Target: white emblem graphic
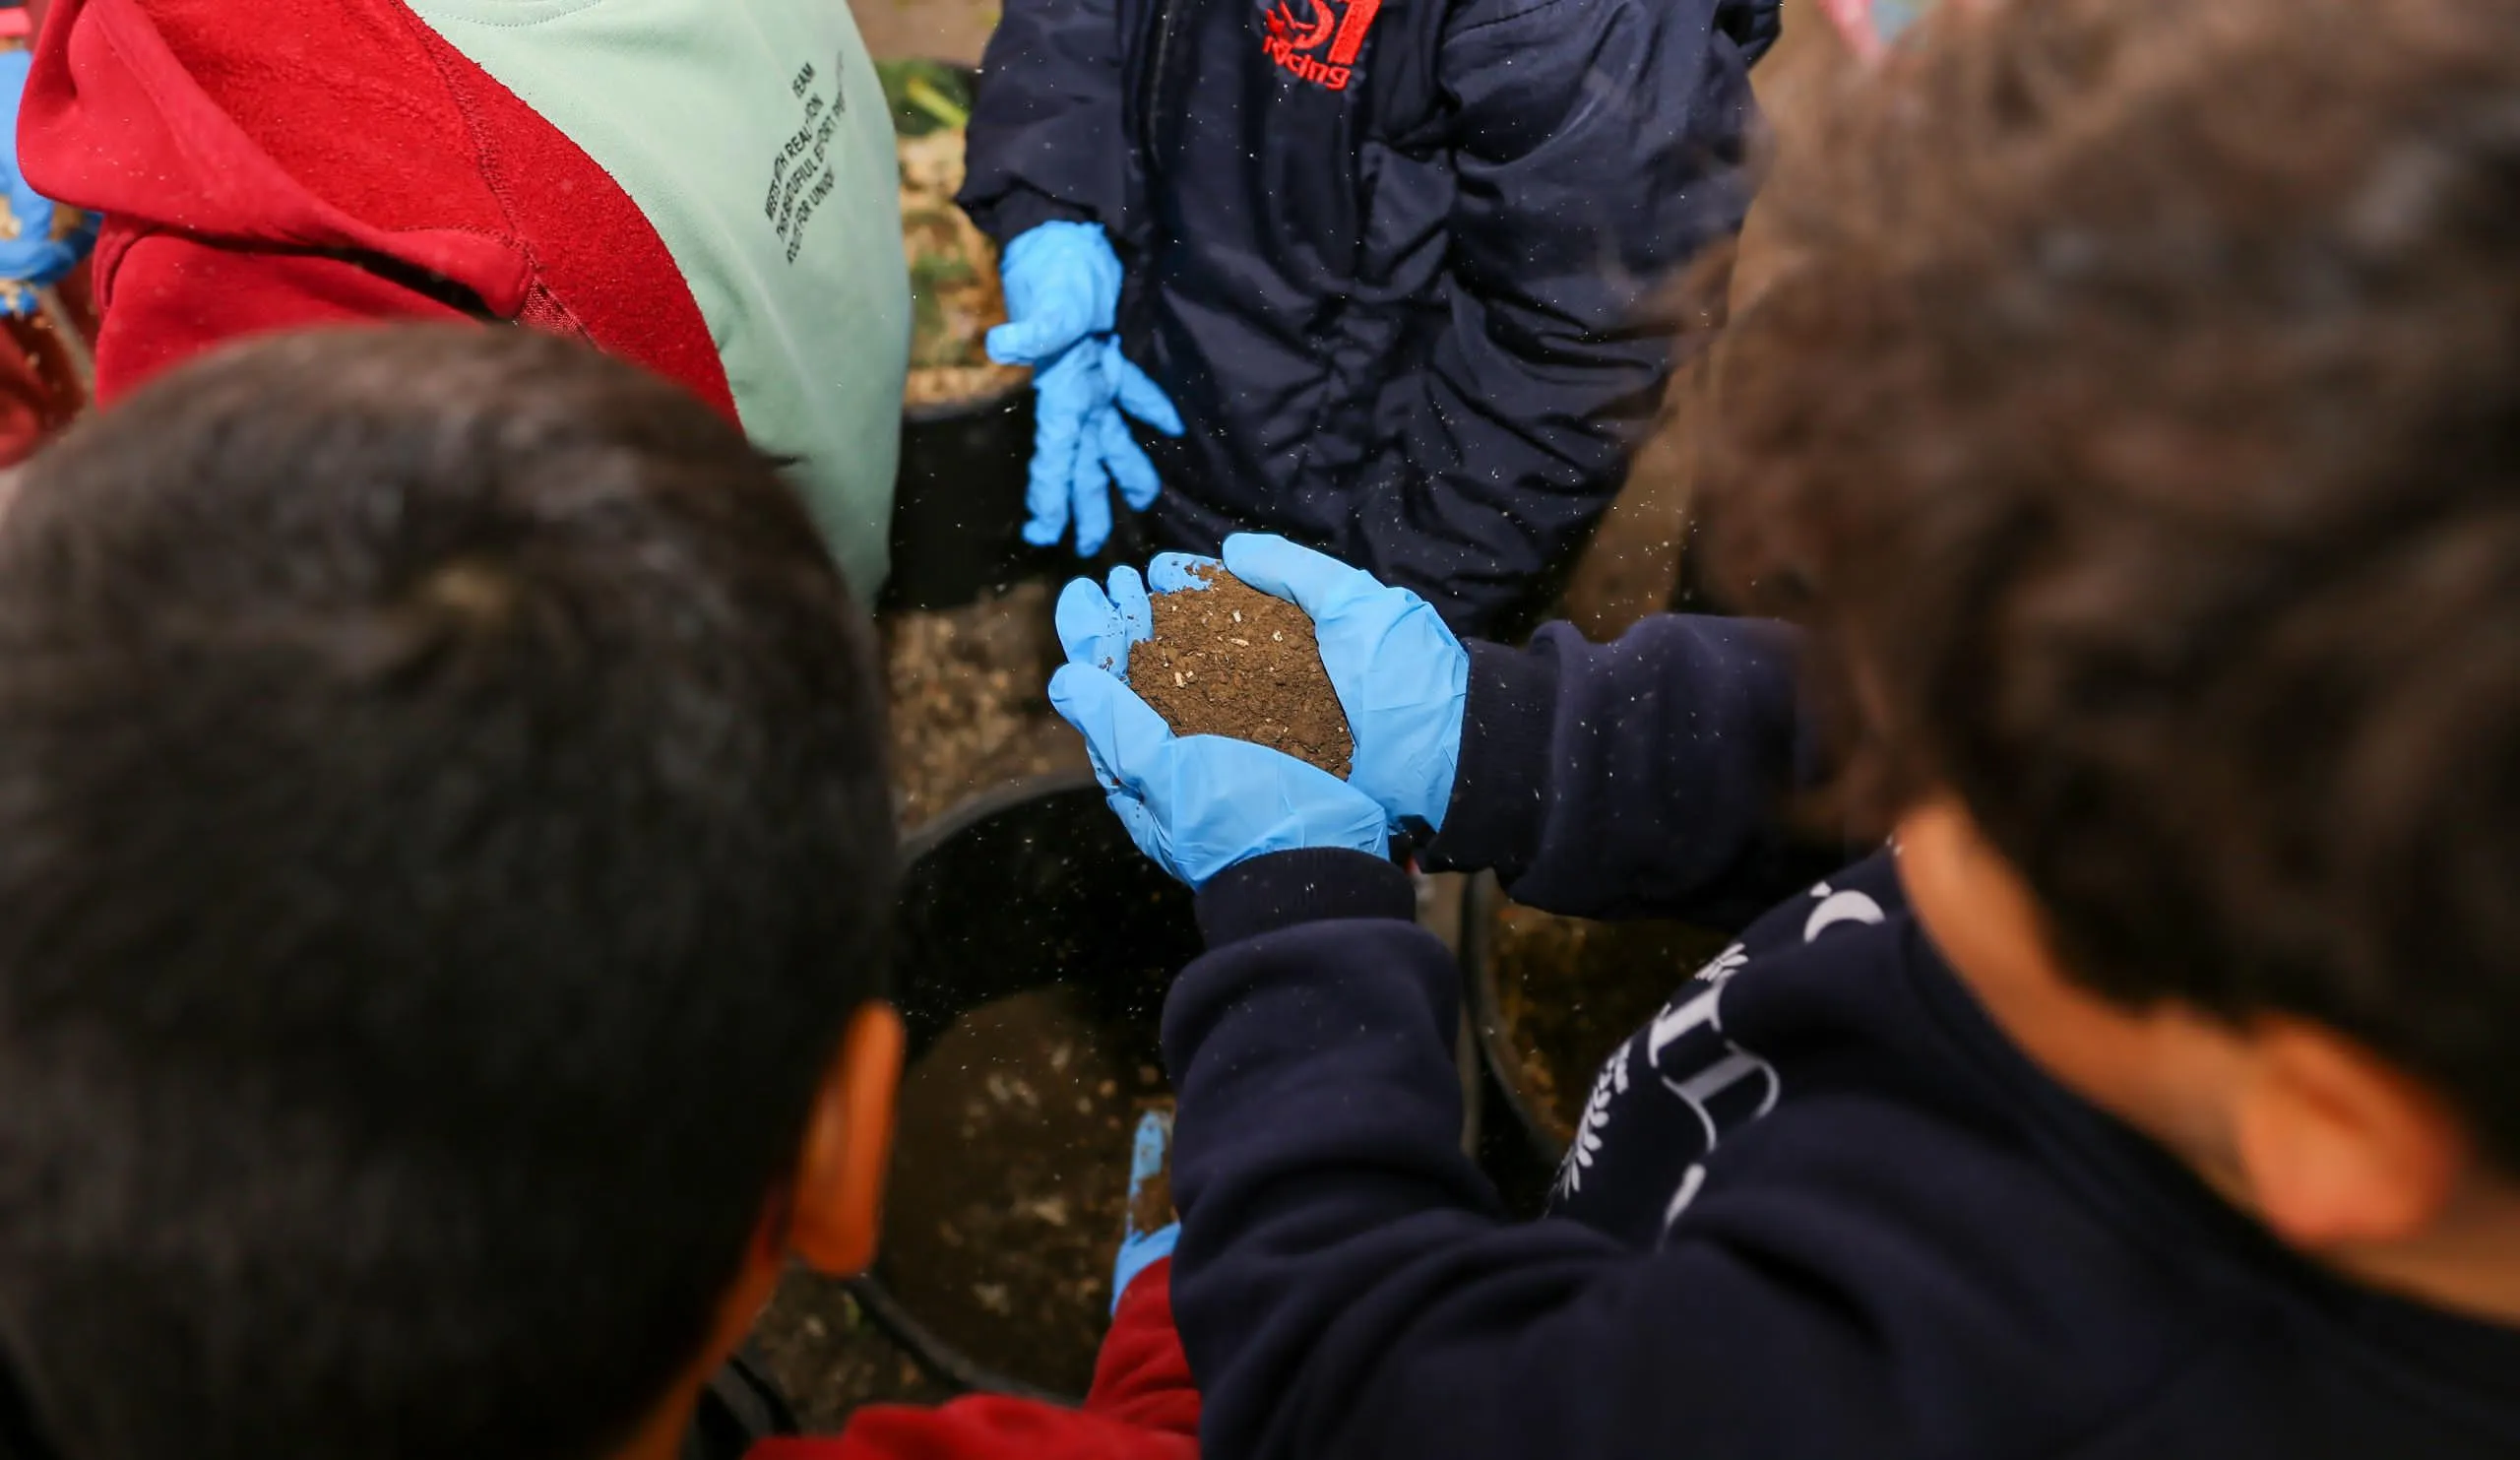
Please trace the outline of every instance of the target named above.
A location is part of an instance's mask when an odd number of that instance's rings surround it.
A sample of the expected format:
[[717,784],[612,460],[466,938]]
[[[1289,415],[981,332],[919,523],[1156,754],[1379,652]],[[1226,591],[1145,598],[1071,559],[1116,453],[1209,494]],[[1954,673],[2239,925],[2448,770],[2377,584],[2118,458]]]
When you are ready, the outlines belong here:
[[1591,1167],[1602,1146],[1612,1099],[1627,1092],[1630,1081],[1627,1065],[1634,1042],[1632,1037],[1620,1045],[1606,1061],[1596,1079],[1581,1121],[1560,1168],[1557,1183],[1560,1198],[1580,1190],[1585,1170]]
[[1886,913],[1872,897],[1859,891],[1834,891],[1824,882],[1814,888],[1811,895],[1818,903],[1806,920],[1803,932],[1804,943],[1812,942],[1825,930],[1840,923],[1877,924],[1886,920]]

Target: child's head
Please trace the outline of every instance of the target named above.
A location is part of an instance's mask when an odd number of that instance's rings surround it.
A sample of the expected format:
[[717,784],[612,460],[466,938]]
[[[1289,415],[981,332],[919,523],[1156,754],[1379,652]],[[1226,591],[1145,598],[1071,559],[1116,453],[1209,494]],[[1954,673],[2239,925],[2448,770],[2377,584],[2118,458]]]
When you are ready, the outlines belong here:
[[728,422],[628,367],[525,331],[338,333],[258,344],[172,376],[79,428],[31,467],[0,534],[0,1337],[43,1427],[66,1457],[600,1456],[640,1440],[741,1328],[788,1246],[835,1269],[867,1260],[899,1046],[878,985],[892,836],[869,635],[800,505]]
[[[1735,322],[1719,404],[1718,551],[1759,601],[1812,620],[1861,725],[1858,783],[1900,825],[1903,867],[1936,940],[2019,1041],[2064,1080],[2161,1139],[2283,1235],[2382,1280],[2432,1291],[2407,1250],[2475,1249],[2498,1221],[2506,1259],[2520,1259],[2520,8],[2472,0],[2025,0],[1949,9],[1782,172],[1768,199],[1792,262]],[[2509,1262],[2500,1302],[2520,1302],[2520,1260]]]

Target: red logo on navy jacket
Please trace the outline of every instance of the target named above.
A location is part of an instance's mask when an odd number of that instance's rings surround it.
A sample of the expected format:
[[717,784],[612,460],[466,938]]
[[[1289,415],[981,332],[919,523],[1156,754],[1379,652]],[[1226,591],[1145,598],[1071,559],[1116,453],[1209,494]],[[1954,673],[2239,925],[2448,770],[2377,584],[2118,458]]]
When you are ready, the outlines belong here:
[[[1367,33],[1381,8],[1382,0],[1346,0],[1344,11],[1336,0],[1279,0],[1266,13],[1267,33],[1263,43],[1266,54],[1278,66],[1304,81],[1334,92],[1347,89]],[[1293,7],[1300,2],[1309,15],[1298,21]]]

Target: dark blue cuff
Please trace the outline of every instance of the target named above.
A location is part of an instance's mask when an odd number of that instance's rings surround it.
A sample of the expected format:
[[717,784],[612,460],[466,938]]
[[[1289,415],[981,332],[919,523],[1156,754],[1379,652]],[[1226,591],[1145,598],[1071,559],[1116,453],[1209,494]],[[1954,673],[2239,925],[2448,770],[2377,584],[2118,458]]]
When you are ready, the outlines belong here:
[[1422,864],[1432,870],[1495,870],[1510,883],[1537,855],[1547,810],[1551,737],[1560,669],[1556,656],[1544,647],[1517,650],[1480,641],[1468,642],[1471,664],[1462,738],[1453,792],[1439,835],[1422,850]]
[[1347,849],[1308,849],[1270,854],[1237,864],[1212,878],[1196,897],[1196,916],[1210,949],[1292,925],[1323,920],[1364,919],[1416,919],[1416,888],[1407,872],[1386,858]]
[[1101,222],[1092,211],[1027,187],[1015,186],[992,198],[958,197],[957,202],[990,237],[1003,246],[1042,223],[1053,222]]

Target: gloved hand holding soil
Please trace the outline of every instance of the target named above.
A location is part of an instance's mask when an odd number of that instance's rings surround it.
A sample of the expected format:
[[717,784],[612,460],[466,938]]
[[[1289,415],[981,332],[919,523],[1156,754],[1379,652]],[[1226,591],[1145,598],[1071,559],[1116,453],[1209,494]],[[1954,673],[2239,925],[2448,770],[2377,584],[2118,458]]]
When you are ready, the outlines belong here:
[[1387,856],[1392,832],[1436,833],[1453,789],[1467,696],[1469,653],[1418,596],[1277,537],[1237,534],[1225,541],[1223,561],[1160,553],[1144,578],[1127,566],[1112,571],[1107,592],[1083,578],[1070,583],[1056,605],[1056,631],[1069,660],[1049,684],[1052,708],[1080,731],[1111,805],[1141,850],[1194,888],[1239,862],[1280,851],[1338,849]]
[[1300,608],[1236,583],[1216,560],[1167,552],[1157,556],[1144,579],[1131,567],[1113,569],[1107,591],[1083,578],[1070,583],[1056,605],[1056,630],[1069,659],[1048,685],[1052,708],[1080,731],[1110,805],[1142,852],[1196,890],[1233,864],[1273,852],[1327,847],[1387,856],[1390,834],[1383,805],[1345,773],[1371,760],[1357,752],[1335,680],[1324,667],[1314,627]]
[[1219,734],[1272,747],[1344,779],[1350,774],[1354,743],[1348,720],[1322,661],[1312,620],[1297,605],[1255,590],[1216,563],[1198,562],[1183,570],[1188,583],[1181,591],[1156,593],[1150,600],[1153,637],[1129,645],[1125,679],[1178,735]]

